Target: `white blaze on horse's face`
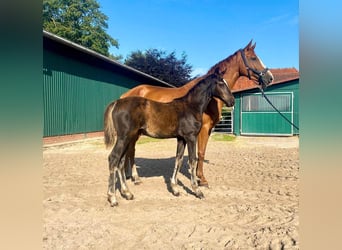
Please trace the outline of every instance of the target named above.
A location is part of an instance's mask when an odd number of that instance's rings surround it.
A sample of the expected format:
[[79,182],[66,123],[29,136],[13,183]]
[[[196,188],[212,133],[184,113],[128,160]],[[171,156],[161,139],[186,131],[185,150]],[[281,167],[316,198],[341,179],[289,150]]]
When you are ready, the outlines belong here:
[[[267,68],[264,64],[262,60],[257,56],[256,56],[263,68],[266,69]],[[274,79],[273,75],[270,71],[269,69],[266,73],[267,74],[269,74],[272,79]]]

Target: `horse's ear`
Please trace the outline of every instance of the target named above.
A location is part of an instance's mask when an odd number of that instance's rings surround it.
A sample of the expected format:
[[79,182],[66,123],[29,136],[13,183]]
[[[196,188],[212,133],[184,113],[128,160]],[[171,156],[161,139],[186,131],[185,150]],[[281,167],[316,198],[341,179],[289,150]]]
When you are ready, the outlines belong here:
[[250,47],[254,50],[256,46],[256,42],[255,41],[254,45],[253,45]]
[[249,50],[251,47],[253,39],[251,39],[251,40],[247,45],[245,48],[245,50]]

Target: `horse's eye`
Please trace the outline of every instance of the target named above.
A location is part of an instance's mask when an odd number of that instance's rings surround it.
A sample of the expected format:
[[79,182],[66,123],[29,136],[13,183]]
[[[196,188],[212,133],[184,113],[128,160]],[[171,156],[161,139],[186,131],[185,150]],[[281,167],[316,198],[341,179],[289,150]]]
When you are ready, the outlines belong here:
[[256,61],[257,59],[257,57],[251,57],[251,60]]

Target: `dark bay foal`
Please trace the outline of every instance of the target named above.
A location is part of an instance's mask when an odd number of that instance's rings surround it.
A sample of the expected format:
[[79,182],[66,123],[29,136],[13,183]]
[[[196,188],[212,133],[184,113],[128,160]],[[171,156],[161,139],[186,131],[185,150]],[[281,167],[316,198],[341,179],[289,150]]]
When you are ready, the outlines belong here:
[[223,78],[224,73],[217,70],[203,79],[196,85],[184,96],[167,103],[162,103],[154,101],[141,97],[129,97],[117,100],[109,104],[105,110],[104,121],[105,128],[104,129],[105,143],[107,147],[115,145],[108,158],[109,162],[108,200],[112,206],[118,205],[115,193],[116,189],[116,173],[120,181],[120,189],[121,195],[128,199],[133,199],[133,194],[130,192],[126,183],[125,168],[125,161],[130,160],[132,165],[134,160],[134,155],[125,156],[134,147],[137,140],[141,134],[156,138],[177,138],[177,151],[174,171],[171,180],[171,187],[174,195],[179,195],[179,191],[177,187],[177,174],[182,164],[186,144],[188,147],[188,154],[191,173],[191,185],[194,192],[198,198],[202,198],[203,194],[199,188],[196,175],[196,144],[198,135],[202,125],[202,116],[212,98],[216,97],[223,101],[229,107],[234,105],[234,98],[228,87],[227,83]]

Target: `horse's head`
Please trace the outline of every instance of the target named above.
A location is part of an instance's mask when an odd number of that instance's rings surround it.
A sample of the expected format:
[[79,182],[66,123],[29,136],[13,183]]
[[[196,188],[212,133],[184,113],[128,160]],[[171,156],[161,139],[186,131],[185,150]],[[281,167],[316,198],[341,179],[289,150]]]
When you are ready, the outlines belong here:
[[229,86],[225,79],[223,77],[225,73],[226,69],[225,69],[222,71],[221,72],[219,68],[216,68],[215,72],[212,74],[212,78],[214,81],[215,82],[213,92],[212,91],[213,95],[214,96],[220,99],[229,107],[230,107],[234,106],[235,102],[235,99],[229,88]]
[[252,80],[257,84],[263,89],[264,89],[272,82],[274,78],[272,74],[267,67],[263,64],[261,60],[256,54],[254,50],[256,45],[257,44],[252,45],[252,41],[250,41],[248,45],[243,49],[239,50],[241,56],[240,65],[240,74],[246,76],[251,80]]

